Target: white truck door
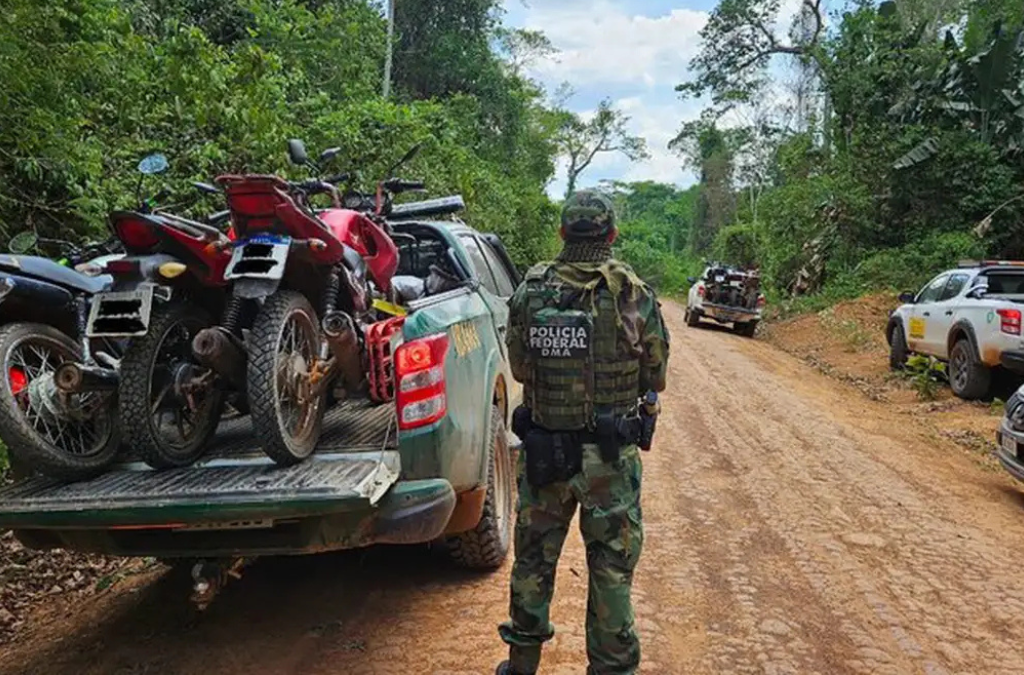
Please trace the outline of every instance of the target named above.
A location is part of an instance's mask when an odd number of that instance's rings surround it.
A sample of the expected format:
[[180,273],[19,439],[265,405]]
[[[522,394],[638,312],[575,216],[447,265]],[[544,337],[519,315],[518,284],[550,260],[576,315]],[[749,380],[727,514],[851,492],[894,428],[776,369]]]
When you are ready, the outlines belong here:
[[961,295],[970,278],[970,274],[966,272],[956,272],[949,275],[948,279],[942,291],[930,310],[931,316],[927,318],[926,325],[925,348],[928,353],[942,359],[948,359],[948,335],[953,325],[958,319],[963,299]]
[[950,274],[944,273],[929,282],[918,295],[908,323],[908,345],[912,351],[927,355],[940,356],[933,351],[927,339],[928,325],[938,318],[939,309],[937,303],[949,279]]

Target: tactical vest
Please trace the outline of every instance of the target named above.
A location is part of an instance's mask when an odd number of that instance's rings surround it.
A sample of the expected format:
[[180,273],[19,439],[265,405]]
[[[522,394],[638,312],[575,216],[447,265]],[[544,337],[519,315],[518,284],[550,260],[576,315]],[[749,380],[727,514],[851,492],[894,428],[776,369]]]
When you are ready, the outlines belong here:
[[559,280],[549,267],[543,274],[529,275],[526,281],[526,322],[527,362],[526,403],[531,407],[533,423],[553,431],[594,429],[597,414],[624,415],[637,404],[640,366],[639,359],[623,346],[624,336],[619,326],[616,299],[603,282],[594,292],[583,291]]

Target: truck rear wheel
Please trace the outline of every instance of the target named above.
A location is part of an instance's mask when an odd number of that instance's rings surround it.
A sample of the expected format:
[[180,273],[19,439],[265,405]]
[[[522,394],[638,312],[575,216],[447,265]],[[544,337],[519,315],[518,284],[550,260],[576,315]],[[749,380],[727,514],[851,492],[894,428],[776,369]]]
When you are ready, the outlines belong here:
[[741,336],[749,338],[753,338],[755,335],[758,322],[756,321],[751,321],[749,322],[742,322],[734,324],[734,329],[735,333]]
[[905,336],[902,327],[898,325],[893,328],[890,338],[890,354],[889,361],[891,370],[902,370],[906,365],[908,357],[908,349]]
[[949,369],[949,379],[951,387],[955,395],[965,400],[976,400],[982,398],[989,392],[991,381],[991,371],[983,364],[979,360],[969,340],[962,338],[954,346],[950,356]]
[[491,438],[489,446],[487,492],[481,520],[473,530],[450,537],[447,542],[449,554],[458,565],[469,569],[494,570],[501,566],[508,554],[511,542],[514,493],[513,469],[505,426],[500,410],[496,405],[491,408]]

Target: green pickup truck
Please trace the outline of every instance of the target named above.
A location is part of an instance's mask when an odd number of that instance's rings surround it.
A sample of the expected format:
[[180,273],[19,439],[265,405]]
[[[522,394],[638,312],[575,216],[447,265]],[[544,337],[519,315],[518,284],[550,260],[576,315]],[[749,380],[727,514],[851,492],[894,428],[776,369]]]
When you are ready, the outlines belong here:
[[195,466],[157,472],[131,457],[130,447],[116,469],[88,481],[66,484],[39,477],[25,477],[0,490],[0,529],[12,529],[23,544],[36,549],[61,548],[120,556],[152,556],[168,561],[243,560],[262,555],[301,554],[382,544],[413,544],[443,540],[456,563],[481,570],[500,567],[509,550],[514,492],[514,471],[507,431],[510,415],[521,397],[521,389],[511,377],[504,338],[508,317],[507,302],[520,278],[499,239],[456,222],[410,221],[393,224],[403,258],[395,282],[409,315],[391,342],[397,397],[394,403],[374,405],[368,400],[346,400],[327,411],[322,443],[311,459],[290,468],[277,468],[254,443],[249,418],[240,417],[222,422],[213,448]]

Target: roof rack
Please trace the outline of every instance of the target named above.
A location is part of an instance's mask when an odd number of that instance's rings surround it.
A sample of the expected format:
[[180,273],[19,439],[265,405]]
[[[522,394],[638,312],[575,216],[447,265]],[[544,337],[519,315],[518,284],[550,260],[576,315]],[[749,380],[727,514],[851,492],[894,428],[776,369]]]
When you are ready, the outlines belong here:
[[975,268],[998,267],[1024,267],[1024,261],[990,260],[963,260],[958,263],[958,268]]

